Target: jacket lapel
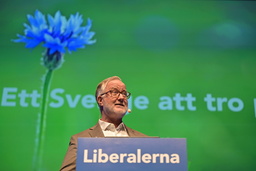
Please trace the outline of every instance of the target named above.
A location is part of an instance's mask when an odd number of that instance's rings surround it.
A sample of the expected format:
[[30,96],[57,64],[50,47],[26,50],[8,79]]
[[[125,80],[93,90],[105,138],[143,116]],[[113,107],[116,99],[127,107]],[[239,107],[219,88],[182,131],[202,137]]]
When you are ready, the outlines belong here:
[[89,133],[91,137],[104,137],[104,135],[98,122],[96,125],[90,128]]
[[130,127],[125,126],[128,134],[130,138],[131,137],[136,137],[136,134],[133,129],[129,128]]

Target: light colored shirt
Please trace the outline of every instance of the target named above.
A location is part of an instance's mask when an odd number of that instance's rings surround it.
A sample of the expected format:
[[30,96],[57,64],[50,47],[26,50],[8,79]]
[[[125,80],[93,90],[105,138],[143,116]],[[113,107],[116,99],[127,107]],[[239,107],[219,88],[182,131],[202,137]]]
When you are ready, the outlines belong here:
[[123,122],[119,124],[117,128],[115,128],[115,125],[111,123],[106,122],[101,120],[99,120],[99,125],[100,125],[102,130],[105,137],[129,137],[129,136],[125,127],[123,123]]

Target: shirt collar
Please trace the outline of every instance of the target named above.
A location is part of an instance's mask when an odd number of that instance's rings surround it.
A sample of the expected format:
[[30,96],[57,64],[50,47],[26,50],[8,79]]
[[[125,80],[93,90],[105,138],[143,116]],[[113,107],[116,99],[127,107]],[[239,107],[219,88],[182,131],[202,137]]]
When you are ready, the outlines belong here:
[[123,122],[120,123],[116,129],[113,123],[111,123],[103,121],[100,119],[99,118],[99,123],[101,127],[102,130],[105,131],[109,130],[112,131],[116,131],[114,130],[121,131],[126,131],[125,127]]

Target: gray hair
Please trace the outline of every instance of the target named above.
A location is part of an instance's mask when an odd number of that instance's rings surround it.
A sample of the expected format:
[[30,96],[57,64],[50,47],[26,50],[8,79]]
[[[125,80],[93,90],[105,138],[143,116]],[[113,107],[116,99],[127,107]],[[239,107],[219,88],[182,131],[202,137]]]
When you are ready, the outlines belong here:
[[106,87],[109,82],[114,80],[118,80],[122,81],[120,77],[116,76],[112,76],[112,77],[107,78],[100,82],[97,87],[96,90],[95,94],[96,102],[98,97],[98,96],[103,93]]

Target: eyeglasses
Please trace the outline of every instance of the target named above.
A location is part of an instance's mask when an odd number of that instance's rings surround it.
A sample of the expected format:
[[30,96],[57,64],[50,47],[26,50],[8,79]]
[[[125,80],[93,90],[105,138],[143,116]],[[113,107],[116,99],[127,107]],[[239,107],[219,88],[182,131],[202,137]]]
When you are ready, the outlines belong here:
[[121,92],[119,90],[115,89],[111,90],[110,90],[106,92],[101,94],[100,96],[104,95],[108,93],[111,95],[109,96],[116,98],[114,97],[119,97],[120,93],[121,94],[126,98],[129,99],[129,98],[131,94],[131,93],[124,90]]

